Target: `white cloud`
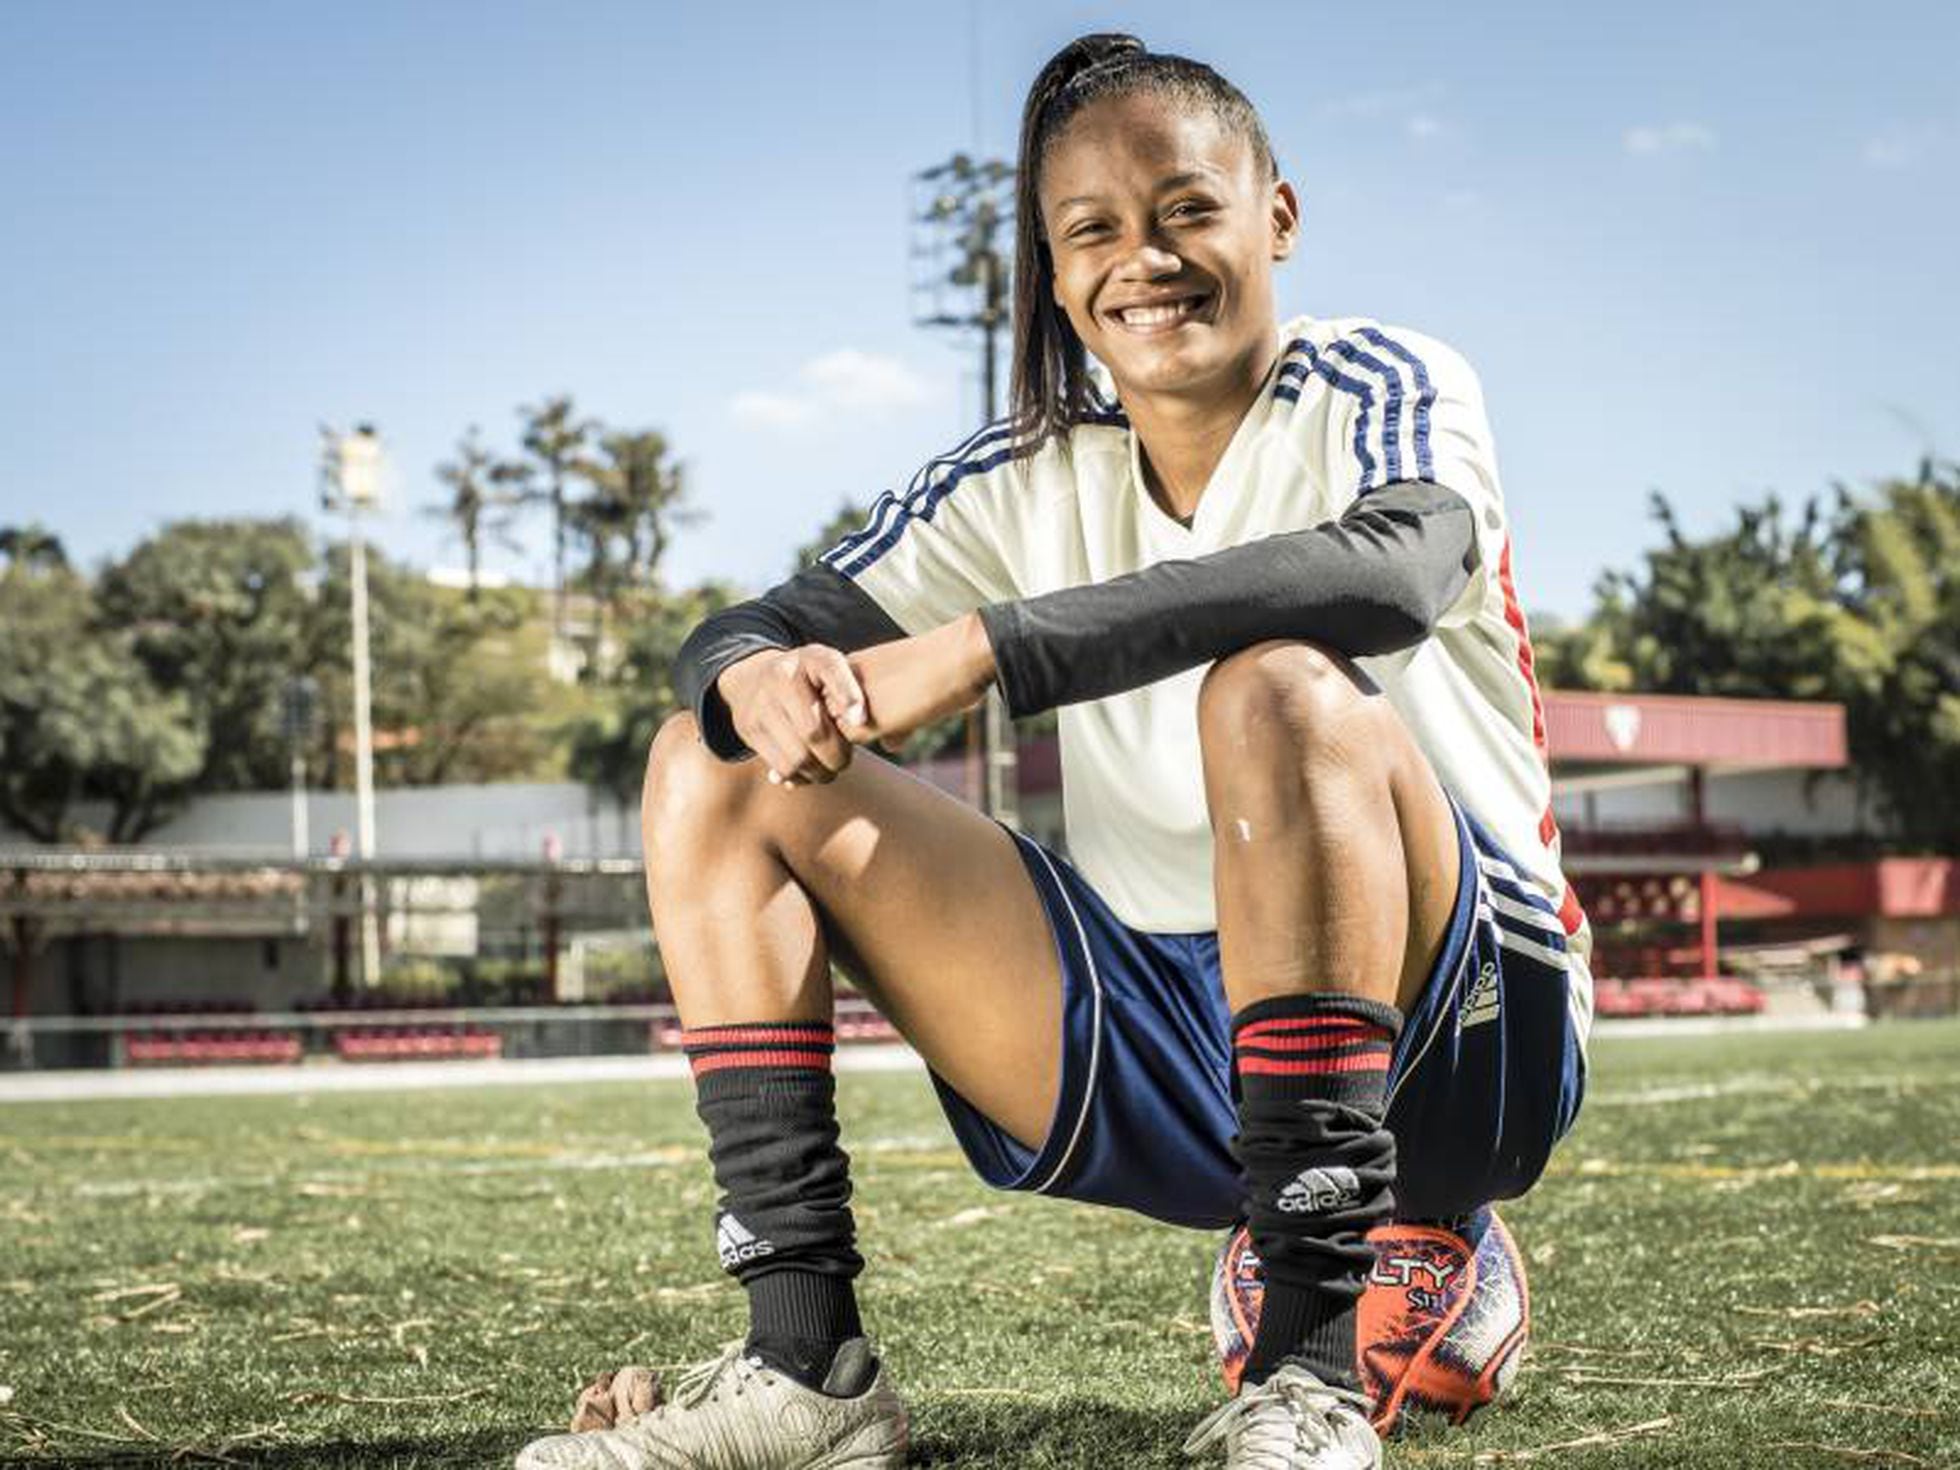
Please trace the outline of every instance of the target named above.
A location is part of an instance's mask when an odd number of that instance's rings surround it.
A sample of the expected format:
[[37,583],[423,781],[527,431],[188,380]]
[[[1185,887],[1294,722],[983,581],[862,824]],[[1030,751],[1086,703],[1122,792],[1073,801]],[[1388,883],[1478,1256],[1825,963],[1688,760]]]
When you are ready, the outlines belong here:
[[748,390],[733,395],[727,409],[734,420],[750,427],[777,429],[800,428],[840,414],[876,417],[925,403],[934,398],[934,387],[898,358],[843,347],[806,361],[795,373],[795,386],[780,390]]
[[1943,137],[1939,129],[1931,125],[1893,127],[1868,138],[1862,150],[1862,159],[1868,167],[1883,171],[1899,171],[1911,168],[1940,146]]
[[1643,125],[1630,128],[1624,134],[1623,142],[1625,151],[1632,156],[1651,156],[1674,152],[1704,152],[1712,150],[1716,144],[1716,135],[1712,129],[1701,123],[1683,121],[1659,125]]
[[876,412],[919,405],[931,397],[930,387],[899,359],[844,348],[820,356],[805,364],[800,373],[818,398],[835,407]]
[[744,391],[736,394],[729,402],[728,411],[737,422],[749,427],[770,428],[795,427],[812,421],[818,413],[815,404],[805,399],[785,394],[756,391]]

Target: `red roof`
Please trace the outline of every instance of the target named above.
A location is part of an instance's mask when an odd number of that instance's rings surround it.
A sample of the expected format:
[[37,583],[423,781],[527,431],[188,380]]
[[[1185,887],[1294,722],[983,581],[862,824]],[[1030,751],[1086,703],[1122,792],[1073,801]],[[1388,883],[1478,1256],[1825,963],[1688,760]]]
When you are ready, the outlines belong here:
[[1848,760],[1843,706],[1832,703],[1637,694],[1625,695],[1548,691],[1543,695],[1552,763],[1674,764],[1825,769],[1844,767]]
[[1888,858],[1860,863],[1836,864],[1762,872],[1743,878],[1718,877],[1718,901],[1724,917],[1772,918],[1777,917],[1830,918],[1924,918],[1960,916],[1960,860],[1948,858]]

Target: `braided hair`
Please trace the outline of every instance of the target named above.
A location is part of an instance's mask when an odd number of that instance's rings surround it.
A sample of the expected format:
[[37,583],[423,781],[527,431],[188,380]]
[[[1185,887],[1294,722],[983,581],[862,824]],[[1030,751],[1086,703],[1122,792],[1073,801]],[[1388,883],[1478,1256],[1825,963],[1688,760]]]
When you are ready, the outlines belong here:
[[1039,203],[1040,176],[1045,156],[1073,118],[1093,102],[1147,91],[1185,108],[1208,108],[1223,126],[1245,138],[1271,178],[1278,179],[1278,167],[1264,125],[1246,96],[1209,66],[1183,57],[1149,52],[1137,37],[1120,33],[1096,33],[1071,41],[1045,64],[1030,88],[1022,116],[1017,173],[1014,333],[1011,414],[1019,438],[1036,446],[1104,407],[1088,374],[1086,349],[1053,295],[1053,265]]

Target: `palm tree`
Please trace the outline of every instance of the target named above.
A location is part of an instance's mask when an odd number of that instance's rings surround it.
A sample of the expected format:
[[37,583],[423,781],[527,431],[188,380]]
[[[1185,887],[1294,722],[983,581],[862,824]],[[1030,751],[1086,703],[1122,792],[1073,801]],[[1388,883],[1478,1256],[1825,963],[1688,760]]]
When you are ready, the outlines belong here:
[[0,527],[0,559],[4,559],[9,567],[29,572],[62,570],[71,565],[60,538],[36,521],[23,526],[12,525]]
[[429,508],[429,513],[454,522],[464,545],[468,580],[467,598],[474,603],[478,596],[482,546],[487,537],[511,547],[508,529],[516,498],[511,485],[522,482],[522,467],[497,458],[482,445],[480,428],[472,424],[457,446],[455,460],[438,464],[435,474],[451,490],[449,501]]
[[586,460],[585,451],[599,427],[595,420],[575,418],[571,397],[559,394],[536,406],[522,406],[518,411],[523,423],[521,444],[534,463],[525,470],[536,469],[545,483],[542,491],[525,490],[525,499],[549,504],[553,520],[554,636],[562,638],[565,624],[568,535],[572,528],[566,492],[568,477],[579,473]]
[[699,520],[700,513],[685,506],[686,490],[682,468],[669,460],[666,437],[655,430],[607,433],[598,441],[599,458],[583,463],[578,470],[592,490],[570,509],[573,528],[585,543],[587,555],[583,578],[594,601],[593,663],[596,669],[606,616],[627,586],[650,589],[658,586],[660,566],[676,527]]

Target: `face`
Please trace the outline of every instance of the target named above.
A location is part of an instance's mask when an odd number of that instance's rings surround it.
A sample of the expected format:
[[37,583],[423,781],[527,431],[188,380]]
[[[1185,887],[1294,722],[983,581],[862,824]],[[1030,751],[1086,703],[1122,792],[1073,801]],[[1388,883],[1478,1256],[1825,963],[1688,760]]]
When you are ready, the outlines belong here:
[[1148,92],[1093,103],[1072,119],[1048,150],[1039,178],[1042,217],[1054,267],[1054,295],[1089,352],[1106,365],[1126,403],[1137,395],[1230,396],[1264,373],[1277,344],[1271,267],[1291,253],[1298,228],[1298,204],[1290,185],[1273,182],[1249,141],[1224,127],[1208,108],[1179,107]]

